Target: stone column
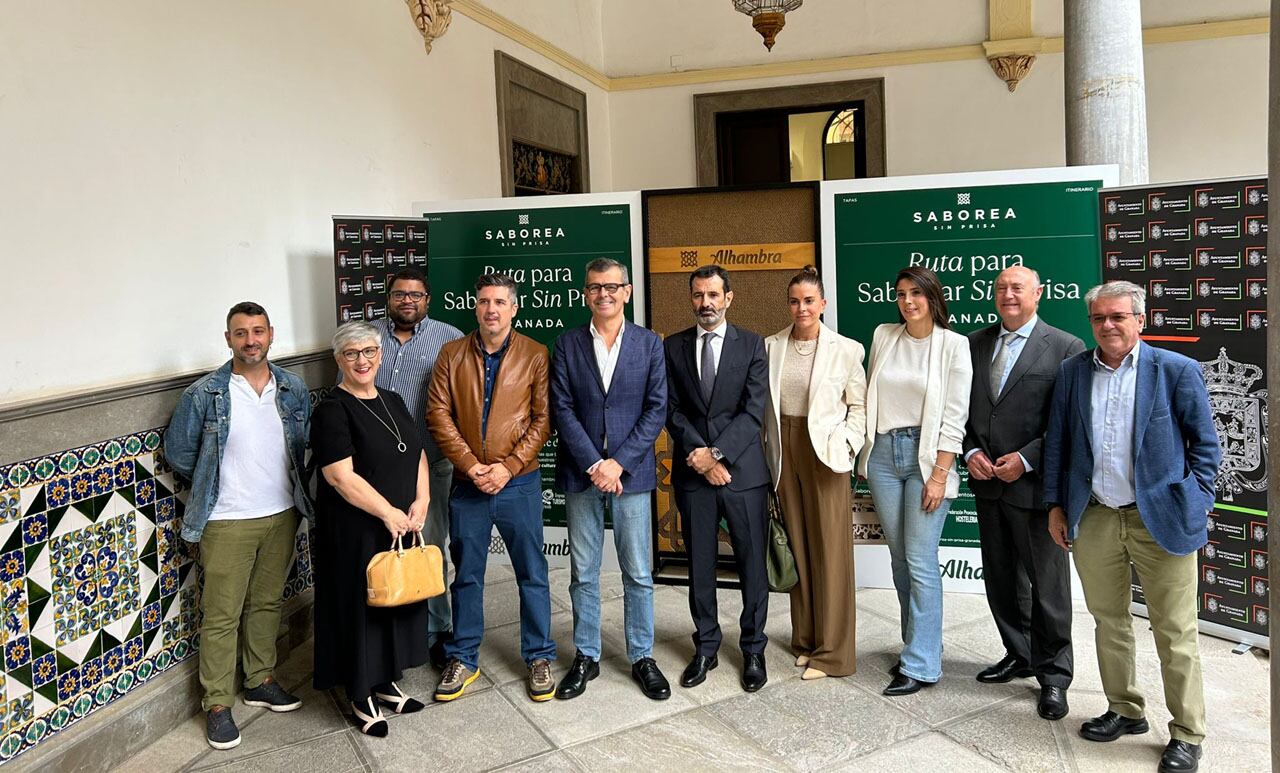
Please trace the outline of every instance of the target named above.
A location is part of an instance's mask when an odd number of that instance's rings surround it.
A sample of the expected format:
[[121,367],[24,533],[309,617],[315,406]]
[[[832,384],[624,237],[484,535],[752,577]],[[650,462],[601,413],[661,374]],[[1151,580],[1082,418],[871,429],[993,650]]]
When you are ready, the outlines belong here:
[[1148,183],[1148,152],[1140,0],[1064,0],[1064,35],[1066,155],[1068,165],[1119,164],[1121,185],[1138,185]]
[[[1269,91],[1272,97],[1269,101],[1268,147],[1269,151],[1268,189],[1269,193],[1268,222],[1280,224],[1280,142],[1280,101],[1273,98],[1280,86],[1280,0],[1271,0],[1270,62]],[[1270,438],[1280,437],[1280,335],[1275,315],[1280,314],[1280,295],[1268,292],[1267,306],[1269,322],[1267,333],[1268,434]],[[1269,576],[1269,636],[1272,643],[1280,640],[1280,622],[1277,618],[1280,594],[1280,524],[1268,526]],[[1270,670],[1271,729],[1271,771],[1280,771],[1280,668]],[[1268,491],[1267,502],[1268,513],[1280,513],[1280,456],[1273,452],[1268,455],[1267,466]],[[1273,227],[1268,231],[1268,255],[1267,286],[1280,288],[1280,231]]]

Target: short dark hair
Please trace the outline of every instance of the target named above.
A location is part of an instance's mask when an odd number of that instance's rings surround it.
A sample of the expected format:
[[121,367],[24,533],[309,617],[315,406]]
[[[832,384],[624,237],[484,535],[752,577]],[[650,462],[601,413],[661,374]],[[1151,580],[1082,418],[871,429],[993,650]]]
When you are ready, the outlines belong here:
[[504,287],[508,289],[511,299],[514,303],[518,303],[518,284],[510,275],[500,272],[493,272],[480,275],[475,282],[475,290],[478,294],[482,288],[489,287]]
[[[899,271],[894,283],[895,287],[900,280],[907,279],[923,292],[929,305],[930,314],[935,325],[943,329],[949,329],[947,306],[943,289],[940,281],[934,271],[920,266],[909,266]],[[905,323],[905,319],[899,314],[899,323]]]
[[808,284],[815,285],[819,292],[820,297],[825,298],[825,289],[821,278],[815,266],[811,265],[806,265],[803,269],[794,275],[788,283],[788,293],[791,287],[801,284]]
[[387,283],[387,291],[389,292],[396,281],[413,281],[422,283],[428,296],[431,294],[430,285],[424,273],[418,269],[413,267],[406,267],[400,269],[390,276]]
[[708,264],[697,268],[689,275],[689,285],[691,290],[693,284],[696,279],[708,279],[714,277],[718,277],[722,280],[724,293],[731,291],[729,272],[721,266],[717,264]]
[[612,258],[604,257],[599,257],[589,262],[585,268],[584,279],[586,274],[595,273],[604,273],[616,268],[620,270],[624,284],[630,284],[628,267],[624,264]]
[[227,314],[226,319],[227,328],[230,329],[230,322],[233,316],[240,314],[251,316],[264,316],[267,320],[268,326],[270,326],[270,321],[269,316],[263,306],[255,302],[249,301],[242,301],[231,307]]

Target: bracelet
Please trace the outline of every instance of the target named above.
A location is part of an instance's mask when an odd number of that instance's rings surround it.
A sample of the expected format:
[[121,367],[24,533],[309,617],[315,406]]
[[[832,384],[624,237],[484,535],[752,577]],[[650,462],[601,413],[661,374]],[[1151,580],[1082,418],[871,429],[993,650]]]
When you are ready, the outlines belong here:
[[949,472],[950,468],[951,467],[945,467],[935,464],[934,469],[942,470],[945,472]]
[[929,482],[938,483],[942,483],[945,485],[947,481],[945,479],[942,481],[937,481],[932,475],[928,478]]

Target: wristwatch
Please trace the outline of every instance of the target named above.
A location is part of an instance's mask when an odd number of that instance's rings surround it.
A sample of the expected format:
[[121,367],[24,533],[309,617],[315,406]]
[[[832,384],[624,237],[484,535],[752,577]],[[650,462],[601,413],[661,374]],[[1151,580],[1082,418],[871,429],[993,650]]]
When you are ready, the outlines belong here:
[[711,447],[708,449],[712,457],[717,461],[722,461],[726,456],[716,447]]

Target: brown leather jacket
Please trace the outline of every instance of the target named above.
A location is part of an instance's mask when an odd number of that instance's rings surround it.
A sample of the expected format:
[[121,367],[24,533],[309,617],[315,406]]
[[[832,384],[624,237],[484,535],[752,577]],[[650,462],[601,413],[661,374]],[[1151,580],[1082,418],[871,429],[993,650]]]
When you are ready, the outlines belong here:
[[454,466],[455,477],[466,479],[468,471],[476,464],[502,463],[514,477],[538,469],[538,453],[550,435],[548,399],[549,357],[545,346],[513,330],[499,368],[493,393],[486,436],[481,433],[484,395],[484,360],[481,340],[476,332],[443,345],[435,362],[428,395],[427,424],[439,447]]

